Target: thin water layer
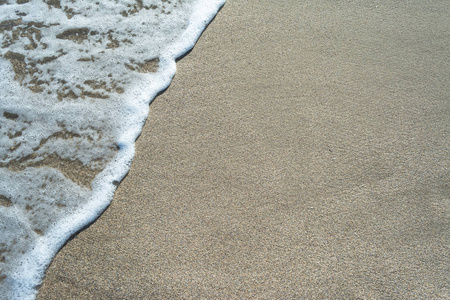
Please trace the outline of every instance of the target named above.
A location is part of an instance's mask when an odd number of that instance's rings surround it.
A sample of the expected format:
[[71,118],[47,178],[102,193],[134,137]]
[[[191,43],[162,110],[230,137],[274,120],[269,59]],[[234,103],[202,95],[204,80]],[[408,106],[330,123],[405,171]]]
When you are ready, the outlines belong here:
[[158,92],[167,87],[175,71],[175,59],[191,48],[203,30],[223,4],[223,0],[109,0],[98,1],[65,0],[0,0],[0,299],[33,298],[44,272],[52,257],[70,235],[97,218],[110,202],[115,188],[126,173],[134,153],[134,143],[148,114],[148,105]]

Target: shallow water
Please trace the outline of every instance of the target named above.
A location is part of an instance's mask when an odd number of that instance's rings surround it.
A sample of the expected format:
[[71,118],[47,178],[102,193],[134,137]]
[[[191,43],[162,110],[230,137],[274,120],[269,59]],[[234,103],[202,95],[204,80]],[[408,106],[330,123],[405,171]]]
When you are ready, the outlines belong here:
[[110,202],[116,187],[127,172],[134,154],[134,143],[147,116],[149,103],[162,90],[168,86],[175,72],[175,59],[188,51],[223,4],[224,0],[191,0],[187,1],[127,0],[82,1],[58,0],[0,0],[0,175],[0,299],[34,298],[44,272],[56,252],[71,235],[97,218]]

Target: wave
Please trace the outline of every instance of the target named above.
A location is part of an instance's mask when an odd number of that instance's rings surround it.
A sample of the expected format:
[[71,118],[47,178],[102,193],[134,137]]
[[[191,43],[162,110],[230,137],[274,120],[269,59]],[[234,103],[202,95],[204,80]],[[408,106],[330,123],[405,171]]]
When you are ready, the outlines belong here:
[[45,271],[55,254],[71,236],[96,219],[108,206],[119,183],[128,171],[134,155],[134,144],[148,115],[149,105],[159,92],[167,88],[176,71],[176,60],[192,48],[202,32],[225,2],[224,0],[110,0],[96,1],[52,0],[0,0],[0,145],[0,299],[34,299]]

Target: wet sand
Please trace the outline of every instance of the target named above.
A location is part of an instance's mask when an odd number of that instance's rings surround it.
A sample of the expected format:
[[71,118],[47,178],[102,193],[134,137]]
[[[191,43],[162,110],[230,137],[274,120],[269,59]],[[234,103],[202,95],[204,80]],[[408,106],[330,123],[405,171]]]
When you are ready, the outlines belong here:
[[58,254],[46,274],[38,299],[221,299],[227,298],[292,299],[448,299],[450,295],[449,273],[450,151],[450,61],[449,57],[450,5],[447,1],[262,1],[229,0],[189,55],[179,61],[177,74],[170,88],[151,104],[149,118],[136,145],[136,156],[129,174],[121,184],[110,207],[95,223],[72,239]]

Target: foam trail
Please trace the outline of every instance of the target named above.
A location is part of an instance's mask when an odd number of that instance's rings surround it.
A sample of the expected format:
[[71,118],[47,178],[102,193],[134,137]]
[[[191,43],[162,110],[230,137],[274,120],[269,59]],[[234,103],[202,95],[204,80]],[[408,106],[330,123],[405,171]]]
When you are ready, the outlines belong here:
[[176,70],[175,60],[191,49],[202,32],[223,4],[224,0],[107,0],[99,1],[83,0],[0,0],[0,115],[0,299],[34,299],[45,270],[58,250],[70,236],[97,218],[110,203],[117,185],[127,172],[134,155],[134,143],[140,132],[147,116],[151,100],[170,84]]

